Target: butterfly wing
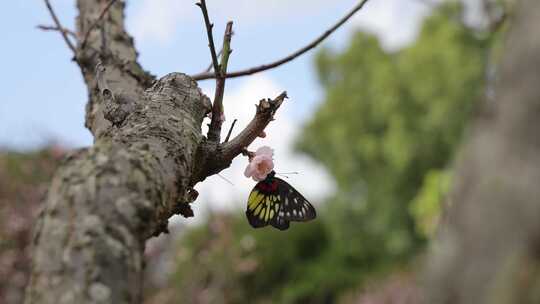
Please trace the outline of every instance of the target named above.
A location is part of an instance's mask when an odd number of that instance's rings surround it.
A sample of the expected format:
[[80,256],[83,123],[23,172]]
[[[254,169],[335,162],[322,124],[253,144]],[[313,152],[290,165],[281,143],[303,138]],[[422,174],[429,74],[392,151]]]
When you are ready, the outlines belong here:
[[288,221],[308,221],[316,218],[316,210],[302,194],[289,184],[283,180],[278,178],[274,178],[278,183],[278,189],[280,200],[281,207],[278,216],[282,217]]
[[316,212],[314,208],[299,192],[286,182],[278,178],[273,177],[258,183],[253,189],[249,197],[246,211],[246,215],[251,226],[257,228],[263,227],[269,224],[281,230],[285,230],[289,228],[289,221],[307,221],[316,218]]
[[270,223],[277,224],[273,226],[283,230],[288,228],[288,222],[280,221],[276,219],[281,207],[279,200],[280,200],[277,190],[277,182],[264,180],[260,182],[254,187],[249,196],[246,212],[246,215],[251,226],[255,228],[258,228],[266,226]]

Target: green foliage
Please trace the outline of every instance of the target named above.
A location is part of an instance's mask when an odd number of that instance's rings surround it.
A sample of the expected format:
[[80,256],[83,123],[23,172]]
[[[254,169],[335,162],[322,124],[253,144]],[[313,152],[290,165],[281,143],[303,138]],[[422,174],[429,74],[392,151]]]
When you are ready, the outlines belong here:
[[441,214],[442,205],[449,190],[450,184],[450,174],[448,171],[438,170],[433,170],[428,172],[425,176],[423,184],[417,195],[410,204],[410,214],[414,217],[416,226],[416,232],[424,237],[429,238],[434,235],[439,222],[439,218]]
[[[421,247],[429,233],[427,223],[439,214],[439,201],[444,193],[433,194],[435,183],[441,176],[427,176],[431,170],[442,170],[449,165],[475,101],[482,97],[486,56],[490,42],[447,18],[448,14],[458,9],[454,6],[442,7],[447,13],[434,15],[426,20],[415,45],[390,55],[382,49],[376,39],[364,33],[358,33],[347,50],[339,55],[327,50],[318,55],[319,80],[326,90],[325,101],[305,128],[304,136],[298,142],[298,148],[325,164],[338,181],[339,191],[328,207],[328,225],[332,231],[332,255],[347,259],[348,272],[366,274],[365,264],[369,262],[374,273],[405,262]],[[415,197],[417,203],[411,207]]]
[[[273,229],[254,230],[248,226],[244,216],[234,216],[220,215],[209,218],[210,225],[193,230],[183,239],[176,260],[175,287],[181,298],[193,299],[204,293],[208,303],[263,303],[269,300],[273,303],[290,303],[299,299],[307,299],[314,296],[323,297],[326,295],[313,290],[313,285],[305,285],[317,281],[323,283],[327,273],[315,266],[328,249],[328,239],[326,229],[322,221],[316,221],[309,225],[292,225],[290,229],[284,232]],[[310,277],[311,281],[306,281],[304,277]]]
[[[194,298],[203,293],[211,303],[326,303],[336,301],[345,289],[357,286],[368,279],[406,265],[422,246],[434,228],[429,223],[439,215],[439,202],[448,188],[448,173],[444,170],[450,163],[474,104],[481,97],[489,41],[447,18],[448,14],[435,14],[426,20],[418,39],[412,46],[395,53],[386,52],[372,35],[357,33],[346,50],[341,53],[323,49],[316,58],[319,79],[326,92],[326,96],[298,142],[298,149],[310,155],[325,165],[337,181],[338,191],[319,212],[319,219],[308,224],[293,225],[287,232],[250,229],[243,216],[212,217],[208,225],[188,233],[182,243],[175,275],[175,291],[185,298]],[[442,9],[456,12],[460,8],[447,6]]]

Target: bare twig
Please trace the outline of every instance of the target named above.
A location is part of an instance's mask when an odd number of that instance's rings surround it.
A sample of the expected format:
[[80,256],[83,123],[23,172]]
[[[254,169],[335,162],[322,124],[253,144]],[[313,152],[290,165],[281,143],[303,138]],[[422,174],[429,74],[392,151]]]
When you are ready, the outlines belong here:
[[48,31],[55,31],[64,32],[68,35],[76,39],[77,39],[77,35],[72,31],[68,29],[64,28],[59,28],[56,26],[41,25],[37,25],[36,27],[41,30]]
[[193,172],[193,177],[192,184],[203,180],[208,176],[219,173],[222,170],[228,168],[235,157],[241,154],[252,158],[255,155],[246,149],[264,130],[269,123],[274,119],[274,115],[284,101],[288,97],[285,91],[274,99],[262,99],[256,107],[256,114],[249,124],[237,135],[229,141],[216,146],[216,143],[205,142],[200,150],[199,159],[203,165],[198,168],[197,172]]
[[[63,29],[65,28],[61,25],[60,21],[57,16],[49,1],[50,0],[44,0],[44,1],[55,24],[58,29]],[[73,51],[74,55],[76,54],[76,50],[73,44],[69,39],[65,31],[61,30],[58,31],[61,33],[64,40],[69,48]]]
[[251,161],[251,159],[255,156],[255,152],[250,151],[246,148],[244,148],[243,150],[242,148],[241,154],[246,157],[248,157],[249,161]]
[[231,51],[230,46],[232,34],[233,21],[229,21],[227,24],[224,36],[221,60],[217,70],[214,72],[217,76],[216,83],[216,89],[212,112],[212,118],[208,133],[208,139],[211,141],[218,142],[220,141],[221,127],[224,120],[223,117],[223,101],[226,78],[225,76],[227,71],[228,61]]
[[[249,75],[268,70],[279,66],[293,60],[307,52],[317,46],[329,36],[336,30],[349,20],[354,14],[364,7],[364,5],[370,0],[363,0],[358,4],[346,15],[341,19],[334,25],[320,36],[309,44],[295,52],[283,58],[271,63],[255,67],[226,74],[226,78],[231,78]],[[203,73],[191,76],[196,80],[202,80],[214,78],[217,76],[213,73],[206,72],[208,73]]]
[[[208,67],[202,72],[205,73],[212,71],[213,67],[213,63],[210,63]],[[220,50],[217,55],[218,56],[220,56],[221,55],[223,50]]]
[[261,100],[257,106],[257,108],[255,116],[245,129],[240,132],[237,136],[230,141],[222,144],[221,147],[222,159],[231,160],[241,153],[245,153],[247,147],[263,132],[266,127],[273,119],[275,113],[287,97],[287,92],[283,92],[273,100],[269,99]]
[[234,120],[230,128],[224,141],[225,143],[229,141],[231,135],[235,125],[237,121],[237,119],[234,119]]
[[219,173],[216,175],[228,183],[232,186],[235,186],[234,183],[231,182],[231,181],[220,174]]
[[81,49],[84,49],[86,45],[89,38],[91,32],[99,23],[104,17],[107,12],[116,1],[117,0],[110,0],[102,10],[100,14],[96,20],[92,23],[86,32],[81,43]]
[[205,0],[202,0],[195,5],[199,6],[202,12],[204,19],[207,32],[207,34],[209,42],[209,48],[211,53],[213,68],[214,66],[214,73],[217,78],[217,74],[219,71],[219,65],[215,48],[212,31],[213,25],[210,21]]

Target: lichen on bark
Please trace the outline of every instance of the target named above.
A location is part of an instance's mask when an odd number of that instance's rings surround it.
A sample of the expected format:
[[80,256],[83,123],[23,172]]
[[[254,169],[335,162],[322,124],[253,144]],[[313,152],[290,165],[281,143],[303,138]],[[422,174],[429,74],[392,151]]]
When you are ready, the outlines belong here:
[[176,210],[178,205],[186,202],[190,188],[189,182],[194,163],[194,155],[202,138],[200,127],[208,106],[203,95],[192,80],[185,75],[176,73],[163,77],[139,99],[134,101],[135,109],[120,127],[110,126],[110,131],[104,132],[91,148],[78,151],[67,159],[54,177],[48,194],[35,241],[34,266],[27,297],[27,303],[53,303],[57,300],[68,303],[132,303],[140,301],[140,287],[142,283],[143,251],[145,240],[157,232]]
[[212,109],[212,104],[191,77],[182,73],[172,73],[158,79],[145,71],[138,62],[133,40],[127,33],[124,26],[125,1],[78,0],[77,37],[89,37],[78,42],[73,60],[79,65],[88,90],[85,125],[94,136],[94,146],[73,152],[65,161],[54,177],[35,231],[32,274],[26,293],[25,303],[141,303],[141,294],[144,244],[147,239],[167,230],[168,219],[173,215],[194,216],[190,206],[197,196],[194,185],[229,166],[233,158],[240,154],[266,127],[286,97],[285,91],[273,100],[262,100],[251,123],[228,143],[206,140],[201,131],[202,120]]
[[[190,182],[195,163],[194,156],[203,137],[201,130],[202,120],[211,107],[209,100],[190,77],[181,73],[170,73],[157,81],[137,64],[132,40],[124,29],[123,2],[117,0],[104,20],[107,24],[105,35],[109,52],[99,52],[103,38],[97,30],[90,34],[86,48],[78,47],[76,57],[88,88],[89,102],[87,106],[86,125],[95,137],[93,147],[72,152],[54,176],[44,204],[44,209],[35,230],[32,274],[27,290],[26,303],[139,303],[142,297],[141,292],[144,244],[147,239],[163,230],[169,217],[183,209],[178,207],[190,202],[192,194]],[[79,0],[78,32],[83,33],[96,17],[104,1],[90,0]],[[100,60],[113,98],[104,98],[96,76],[96,67]]]

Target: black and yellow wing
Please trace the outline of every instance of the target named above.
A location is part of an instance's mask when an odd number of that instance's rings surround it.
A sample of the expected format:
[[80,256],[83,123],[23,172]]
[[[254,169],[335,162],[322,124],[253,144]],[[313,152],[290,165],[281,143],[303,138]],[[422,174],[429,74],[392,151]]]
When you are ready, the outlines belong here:
[[308,221],[316,218],[316,212],[313,206],[295,189],[291,185],[284,181],[271,175],[266,179],[258,183],[251,192],[249,197],[246,211],[246,215],[251,226],[255,228],[265,227],[269,224],[281,230],[285,230],[289,228],[289,221]]

